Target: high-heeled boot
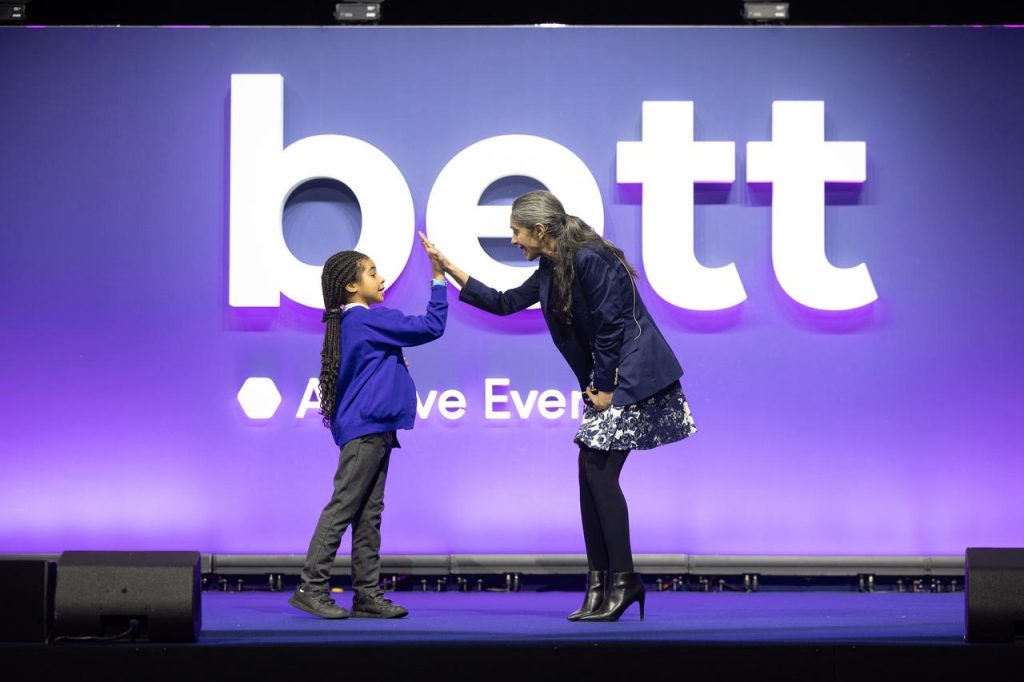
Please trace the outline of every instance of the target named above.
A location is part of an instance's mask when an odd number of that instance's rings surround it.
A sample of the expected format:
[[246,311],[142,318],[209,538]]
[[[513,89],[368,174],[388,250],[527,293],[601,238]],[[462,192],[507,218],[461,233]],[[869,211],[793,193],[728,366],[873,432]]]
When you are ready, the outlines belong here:
[[580,617],[580,621],[617,621],[629,606],[635,602],[639,602],[640,620],[644,620],[645,589],[639,573],[634,572],[611,572],[611,582],[602,605],[599,609]]
[[580,609],[578,609],[567,616],[570,621],[574,621],[578,620],[585,615],[591,613],[599,608],[604,600],[607,588],[607,571],[588,571],[588,579],[587,588],[583,604]]

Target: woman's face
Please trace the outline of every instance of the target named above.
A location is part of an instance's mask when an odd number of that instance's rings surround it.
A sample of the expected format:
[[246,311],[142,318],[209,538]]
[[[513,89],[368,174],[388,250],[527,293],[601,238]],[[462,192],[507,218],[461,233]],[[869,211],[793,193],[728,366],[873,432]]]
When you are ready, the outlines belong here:
[[346,285],[346,289],[350,294],[349,303],[362,303],[368,305],[383,302],[384,280],[377,272],[376,266],[372,259],[366,259],[361,263],[362,270],[356,280]]
[[513,223],[510,226],[512,233],[511,243],[519,247],[526,259],[532,261],[542,255],[542,241],[532,229]]

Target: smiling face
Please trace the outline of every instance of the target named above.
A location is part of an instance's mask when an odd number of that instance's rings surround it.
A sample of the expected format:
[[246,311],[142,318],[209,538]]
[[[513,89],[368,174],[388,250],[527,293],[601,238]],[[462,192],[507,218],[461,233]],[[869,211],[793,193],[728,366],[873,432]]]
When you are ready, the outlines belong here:
[[534,229],[512,223],[510,226],[512,233],[511,243],[519,247],[526,259],[532,261],[544,254],[544,242]]
[[378,275],[376,266],[372,259],[367,258],[360,263],[361,269],[359,274],[355,281],[347,283],[345,288],[348,293],[348,303],[361,303],[365,305],[383,302],[384,278]]

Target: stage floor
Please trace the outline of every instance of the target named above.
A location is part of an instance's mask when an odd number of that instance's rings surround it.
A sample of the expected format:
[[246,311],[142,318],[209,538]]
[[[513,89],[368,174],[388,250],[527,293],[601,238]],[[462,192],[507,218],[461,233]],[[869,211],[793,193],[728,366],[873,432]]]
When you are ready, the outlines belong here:
[[[445,592],[396,591],[387,596],[410,609],[409,617],[395,620],[355,619],[324,621],[288,606],[289,591],[202,592],[202,630],[197,643],[67,643],[0,646],[0,661],[27,667],[44,678],[69,675],[69,679],[137,680],[278,679],[329,675],[387,680],[463,678],[487,680],[694,680],[907,680],[1024,680],[1024,644],[969,644],[964,641],[964,594],[794,590],[750,592],[647,592],[646,620],[641,622],[635,605],[616,623],[567,622],[565,615],[580,605],[583,591]],[[334,593],[339,605],[350,607],[351,593]]]
[[[757,592],[753,593],[647,592],[644,622],[634,604],[617,623],[571,622],[564,616],[580,606],[583,592],[391,592],[386,596],[411,610],[407,618],[392,620],[352,618],[329,622],[306,614],[286,604],[291,592],[203,592],[203,626],[199,643],[213,645],[270,642],[330,643],[344,646],[412,642],[423,644],[459,642],[533,644],[630,643],[762,643],[815,644],[900,643],[962,645],[964,628],[964,593]],[[337,603],[347,609],[351,604],[351,593],[334,593]]]

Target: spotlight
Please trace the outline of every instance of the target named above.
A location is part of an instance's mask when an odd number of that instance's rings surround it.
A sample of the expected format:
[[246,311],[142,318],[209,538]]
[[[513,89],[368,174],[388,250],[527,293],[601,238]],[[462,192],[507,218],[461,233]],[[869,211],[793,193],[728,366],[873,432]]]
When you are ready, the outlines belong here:
[[0,22],[7,23],[21,22],[25,20],[27,4],[28,0],[24,2],[13,3],[7,2],[0,3]]
[[789,19],[789,3],[743,2],[743,18],[749,23],[782,23]]
[[338,23],[353,24],[376,24],[380,22],[381,16],[381,2],[354,2],[350,0],[335,4],[334,18]]

